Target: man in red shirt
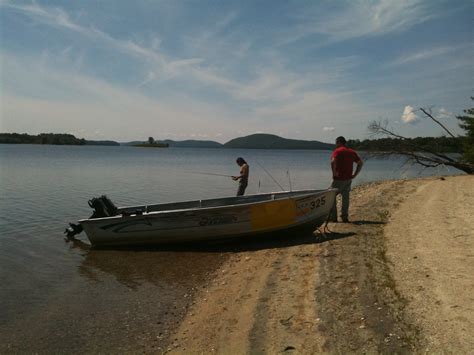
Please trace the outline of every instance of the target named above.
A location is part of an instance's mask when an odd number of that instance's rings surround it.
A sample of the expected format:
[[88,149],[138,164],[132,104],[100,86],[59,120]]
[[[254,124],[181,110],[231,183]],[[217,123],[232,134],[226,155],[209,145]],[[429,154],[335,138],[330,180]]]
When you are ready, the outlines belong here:
[[[349,198],[352,180],[358,175],[362,168],[363,162],[355,151],[347,147],[346,146],[346,139],[340,135],[336,140],[336,147],[331,156],[331,164],[333,179],[331,187],[338,189],[338,194],[341,194],[342,198],[342,206],[341,215],[342,221],[346,223],[350,221],[348,220],[349,202]],[[337,222],[337,213],[336,200],[334,200],[334,205],[331,212],[330,221]],[[357,165],[355,172],[353,174],[353,164],[356,163]]]

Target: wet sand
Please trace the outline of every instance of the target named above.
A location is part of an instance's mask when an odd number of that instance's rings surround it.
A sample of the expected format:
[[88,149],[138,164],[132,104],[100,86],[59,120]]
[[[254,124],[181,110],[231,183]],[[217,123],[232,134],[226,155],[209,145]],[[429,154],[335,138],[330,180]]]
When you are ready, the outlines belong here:
[[82,260],[78,265],[77,271],[68,279],[61,280],[51,290],[46,284],[38,290],[26,289],[14,299],[3,299],[0,321],[0,353],[80,354],[85,353],[146,353],[163,352],[168,338],[186,313],[194,295],[211,276],[226,258],[225,254],[215,250],[91,250],[86,246],[66,244],[65,248],[71,248],[71,255],[82,254]]
[[[79,249],[83,259],[78,268],[79,278],[64,281],[65,286],[34,307],[13,309],[8,319],[0,319],[0,353],[238,353],[405,352],[442,352],[469,353],[474,347],[474,280],[473,244],[474,219],[474,178],[467,176],[390,181],[359,186],[352,191],[351,223],[329,223],[330,233],[298,235],[220,245],[152,250],[110,251]],[[78,253],[78,247],[71,247],[71,253]]]

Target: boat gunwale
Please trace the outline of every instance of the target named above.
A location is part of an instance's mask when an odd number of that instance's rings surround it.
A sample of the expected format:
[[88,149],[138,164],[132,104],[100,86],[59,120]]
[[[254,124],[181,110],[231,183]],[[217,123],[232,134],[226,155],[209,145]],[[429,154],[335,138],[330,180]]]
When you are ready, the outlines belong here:
[[[218,209],[226,209],[245,206],[262,204],[278,200],[272,199],[268,200],[238,204],[226,205],[220,206],[196,207],[170,210],[158,211],[144,212],[141,214],[135,214],[124,216],[122,213],[114,216],[81,219],[77,222],[81,223],[88,223],[98,221],[121,219],[128,217],[136,218],[139,217],[181,212],[200,211],[210,211]],[[289,193],[294,193],[296,194],[301,193],[301,195],[294,196],[290,195],[279,200],[279,201],[295,199],[295,197],[302,198],[317,193],[326,192],[330,192],[338,189],[330,188],[325,189],[282,191],[274,192],[250,195],[246,196],[275,195]],[[201,200],[197,200],[181,201],[176,203],[186,203],[202,201],[207,201],[223,199],[236,197],[238,196],[230,196],[226,197]],[[118,210],[131,209],[141,207],[148,207],[148,205],[142,205],[138,206],[133,206],[119,207]]]

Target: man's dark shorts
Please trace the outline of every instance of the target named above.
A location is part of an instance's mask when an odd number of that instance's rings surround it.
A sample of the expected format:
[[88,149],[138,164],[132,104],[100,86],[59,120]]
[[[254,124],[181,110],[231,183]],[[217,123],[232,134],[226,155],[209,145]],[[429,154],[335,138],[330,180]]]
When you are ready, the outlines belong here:
[[239,181],[238,191],[237,192],[237,196],[240,196],[244,195],[246,187],[248,186],[248,182],[244,180],[240,180],[242,181]]

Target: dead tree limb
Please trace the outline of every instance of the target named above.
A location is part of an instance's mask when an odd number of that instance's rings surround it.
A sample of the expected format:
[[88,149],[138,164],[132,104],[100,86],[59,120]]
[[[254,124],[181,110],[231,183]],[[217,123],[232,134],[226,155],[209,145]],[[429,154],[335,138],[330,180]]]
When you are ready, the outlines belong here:
[[420,108],[420,109],[424,114],[435,122],[445,130],[451,137],[455,138],[455,136],[439,121],[427,110],[423,108]]
[[[387,122],[383,123],[374,121],[368,127],[370,132],[374,135],[382,136],[399,139],[401,144],[393,150],[384,152],[377,152],[376,155],[381,155],[385,156],[397,154],[405,156],[409,161],[427,168],[437,167],[442,165],[446,166],[450,166],[467,173],[468,174],[474,174],[474,164],[464,162],[460,160],[437,151],[435,147],[431,148],[420,146],[407,139],[407,138],[389,129]],[[442,127],[451,137],[456,138],[446,127],[435,118],[425,109],[420,109],[424,114]]]

